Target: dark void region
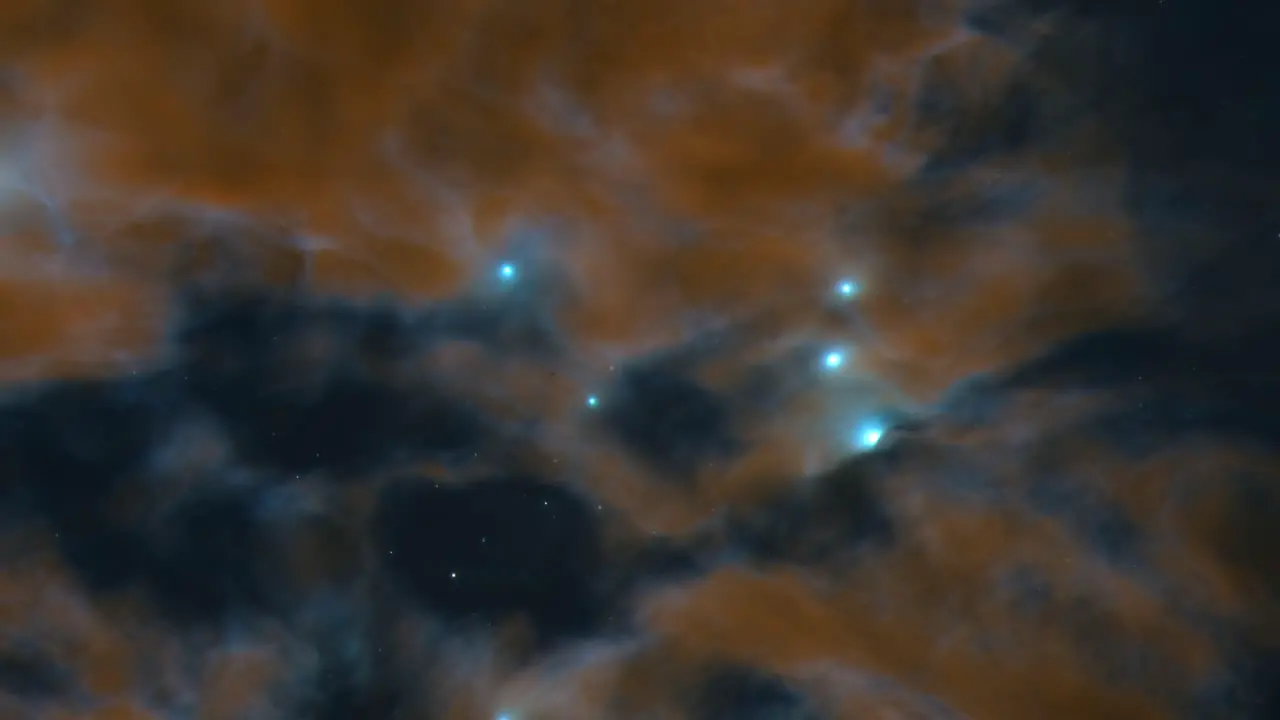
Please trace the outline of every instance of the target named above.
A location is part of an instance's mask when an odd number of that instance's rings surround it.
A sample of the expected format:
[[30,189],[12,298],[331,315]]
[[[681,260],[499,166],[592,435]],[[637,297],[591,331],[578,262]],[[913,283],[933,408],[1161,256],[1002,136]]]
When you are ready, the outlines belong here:
[[604,429],[633,455],[662,477],[672,481],[687,481],[705,464],[732,457],[741,446],[734,433],[732,411],[729,401],[676,369],[656,364],[631,367],[623,372],[612,391],[602,414]]
[[1233,438],[1272,448],[1280,446],[1280,420],[1274,410],[1280,397],[1280,339],[1268,329],[1225,337],[1207,337],[1167,325],[1107,329],[1074,337],[1006,374],[1001,383],[1005,389],[1048,388],[1104,392],[1122,401],[1121,406],[1096,419],[1103,437],[1128,444],[1134,451],[1153,450],[1174,439],[1194,434]]
[[1251,639],[1247,639],[1228,649],[1226,661],[1202,684],[1185,716],[1197,720],[1269,720],[1280,716],[1280,645],[1268,647]]
[[[377,648],[382,643],[375,637],[362,637],[354,643],[348,635],[343,634],[337,637],[317,637],[315,644],[319,657],[314,673],[290,716],[304,720],[393,720],[403,717],[408,701],[418,690],[413,685],[423,685],[427,668],[415,668],[413,682],[403,684],[385,654]],[[389,645],[392,639],[384,638]]]
[[[414,357],[421,345],[414,328],[389,308],[364,308],[263,294],[239,294],[193,302],[175,333],[171,361],[164,367],[115,379],[42,383],[10,390],[0,400],[0,519],[8,528],[36,523],[50,530],[67,564],[91,591],[108,593],[144,586],[168,615],[187,620],[213,621],[237,610],[260,611],[271,594],[263,586],[274,573],[254,565],[262,555],[262,489],[311,474],[332,481],[361,479],[406,462],[443,461],[470,454],[489,439],[488,422],[465,401],[442,392],[420,376],[405,382],[394,372],[397,361]],[[176,439],[190,426],[208,427],[231,451],[208,467],[191,471],[164,469],[169,455],[187,452]]]
[[148,538],[147,579],[161,608],[176,620],[188,622],[227,616],[236,611],[264,612],[270,610],[269,598],[272,568],[267,567],[263,559],[267,548],[266,525],[259,512],[260,494],[256,489],[244,486],[225,486],[199,489],[191,493],[163,516]]
[[413,459],[454,456],[473,449],[485,439],[486,424],[463,399],[451,398],[422,380],[410,385],[393,380],[396,365],[416,358],[432,337],[415,335],[416,326],[397,317],[393,308],[358,309],[333,302],[307,305],[290,298],[253,294],[205,299],[193,303],[177,336],[178,366],[172,373],[192,401],[219,417],[243,461],[279,472],[295,474],[322,470],[343,475],[368,472]]
[[875,461],[868,457],[856,457],[760,506],[745,509],[732,515],[726,525],[725,537],[730,555],[744,553],[751,561],[765,564],[820,563],[834,560],[853,552],[885,546],[893,541],[895,534],[893,519],[872,480],[876,470]]
[[[1273,128],[1280,126],[1280,94],[1275,92],[1275,79],[1280,73],[1280,47],[1274,41],[1273,28],[1280,24],[1280,5],[1259,0],[1216,2],[1209,0],[995,0],[979,3],[969,19],[974,30],[1020,47],[1024,76],[1039,94],[1042,109],[1052,94],[1052,110],[1036,126],[1052,130],[1044,140],[1075,134],[1089,139],[1071,145],[1077,161],[1096,156],[1107,162],[1123,161],[1126,171],[1128,209],[1138,230],[1150,278],[1163,294],[1163,311],[1207,331],[1235,334],[1272,323],[1280,308],[1280,286],[1274,281],[1280,265],[1280,142]],[[1004,105],[1015,107],[1024,101],[1012,90]]]
[[[63,559],[86,588],[97,595],[142,590],[162,616],[184,625],[218,623],[246,615],[289,614],[298,594],[281,534],[307,542],[308,528],[279,518],[278,501],[287,486],[311,487],[324,496],[417,462],[463,462],[494,441],[493,421],[413,369],[435,341],[459,329],[439,325],[437,316],[282,295],[240,292],[188,298],[167,365],[123,379],[47,383],[11,391],[0,403],[0,452],[6,524],[43,526],[51,531]],[[498,480],[435,488],[425,481],[394,483],[381,494],[372,529],[383,567],[413,596],[446,618],[497,621],[520,615],[529,619],[544,639],[592,628],[605,605],[621,607],[623,589],[672,573],[682,577],[699,571],[696,558],[653,548],[602,571],[594,505],[545,483]],[[734,449],[730,407],[724,399],[675,370],[647,367],[626,371],[600,420],[611,435],[640,459],[679,480]],[[192,470],[183,465],[187,429],[201,427],[219,449],[210,463]],[[347,533],[338,555],[358,555],[360,541]],[[349,567],[322,582],[350,581]]]
[[709,670],[695,691],[691,702],[694,720],[823,720],[823,715],[798,691],[781,678],[750,668],[738,666],[725,666]]
[[53,701],[71,691],[74,686],[69,673],[48,658],[33,649],[14,645],[0,647],[0,694],[7,694],[27,702]]
[[530,621],[542,642],[589,631],[600,618],[596,582],[601,563],[599,534],[591,507],[565,488],[533,480],[498,479],[451,485],[421,480],[401,480],[386,488],[379,499],[374,521],[375,543],[382,567],[401,588],[441,616],[457,621],[499,622],[519,616]]

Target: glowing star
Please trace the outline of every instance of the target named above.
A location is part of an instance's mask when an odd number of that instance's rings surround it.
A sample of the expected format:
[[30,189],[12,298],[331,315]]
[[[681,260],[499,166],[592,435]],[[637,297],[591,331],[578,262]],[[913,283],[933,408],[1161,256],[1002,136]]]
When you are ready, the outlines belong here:
[[851,299],[855,297],[859,294],[861,289],[859,284],[854,280],[845,278],[839,281],[835,284],[834,289],[836,295],[843,299]]
[[837,350],[831,350],[823,357],[823,364],[827,369],[832,371],[840,369],[845,364],[845,354]]
[[869,421],[860,426],[855,432],[854,440],[857,447],[862,450],[870,450],[877,446],[883,437],[885,430],[881,424],[873,421]]
[[503,712],[496,716],[495,720],[515,720],[514,714]]
[[516,267],[510,263],[504,263],[499,266],[497,273],[500,280],[507,283],[512,282],[516,279],[517,275]]
[[585,404],[590,408],[594,408],[598,407],[599,403],[598,397],[594,395],[591,395],[586,398]]

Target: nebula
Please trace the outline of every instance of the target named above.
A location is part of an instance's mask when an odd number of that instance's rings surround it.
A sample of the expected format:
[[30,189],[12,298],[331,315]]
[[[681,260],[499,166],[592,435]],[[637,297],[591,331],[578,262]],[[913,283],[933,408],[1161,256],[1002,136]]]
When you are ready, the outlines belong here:
[[123,1],[9,0],[0,13],[0,719],[737,720],[1163,718],[1261,720],[1280,716],[1280,339],[1280,111],[1277,7],[1201,0],[635,0]]

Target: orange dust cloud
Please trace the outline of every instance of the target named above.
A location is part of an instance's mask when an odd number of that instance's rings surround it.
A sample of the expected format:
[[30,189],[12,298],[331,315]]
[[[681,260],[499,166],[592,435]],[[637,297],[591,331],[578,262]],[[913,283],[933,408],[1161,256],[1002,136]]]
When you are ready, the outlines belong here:
[[[787,674],[802,672],[806,666],[834,662],[889,676],[917,691],[931,693],[964,714],[979,717],[1069,717],[1160,718],[1168,716],[1141,694],[1114,688],[1087,668],[1059,638],[1034,638],[1034,627],[1024,628],[1032,636],[1012,647],[984,647],[960,635],[949,644],[944,630],[914,626],[911,618],[929,605],[900,607],[852,597],[825,597],[806,587],[803,581],[783,575],[757,575],[731,570],[718,573],[677,599],[673,598],[653,611],[650,623],[664,638],[696,656],[727,659]],[[966,618],[962,611],[952,618],[961,631]]]
[[[1276,637],[1276,616],[1263,588],[1274,563],[1267,558],[1266,492],[1263,480],[1224,482],[1246,468],[1255,474],[1269,465],[1222,446],[1202,443],[1142,463],[1127,459],[1094,442],[1057,442],[1054,466],[1064,490],[1118,508],[1133,522],[1142,550],[1107,558],[1070,524],[1070,509],[1040,510],[1025,501],[1028,483],[1036,480],[1038,456],[1011,434],[999,441],[981,440],[968,447],[917,447],[876,481],[894,519],[894,545],[859,559],[856,565],[826,566],[811,573],[780,566],[720,569],[703,580],[654,592],[644,602],[644,622],[681,656],[741,662],[795,677],[828,662],[891,679],[975,717],[1165,717],[1189,698],[1183,695],[1217,670],[1222,652],[1207,627],[1188,622],[1188,612],[1245,622],[1259,638]],[[1149,561],[1161,570],[1157,576],[1143,569]],[[1052,428],[1039,427],[1036,436],[1052,435]],[[1259,503],[1251,514],[1240,503]]]
[[154,288],[109,277],[89,278],[60,277],[54,274],[34,277],[0,277],[0,324],[6,329],[0,338],[0,380],[12,382],[52,376],[61,377],[117,373],[148,354],[163,331],[167,300]]
[[[1075,249],[1096,241],[1096,223],[1109,224],[1107,247],[1125,247],[1129,238],[1113,216],[1081,223],[1058,212],[1041,212],[993,249],[990,239],[1009,230],[913,229],[908,175],[942,145],[939,134],[913,118],[919,91],[941,84],[956,95],[979,128],[1020,64],[1011,51],[959,32],[945,3],[927,13],[903,3],[761,2],[463,2],[305,3],[289,0],[208,4],[147,0],[71,11],[60,2],[9,2],[0,19],[10,122],[57,126],[31,163],[60,180],[50,190],[82,234],[74,255],[132,269],[129,284],[146,285],[173,241],[134,221],[103,231],[85,202],[112,204],[116,217],[153,215],[157,207],[226,215],[284,230],[278,234],[246,233],[245,245],[282,245],[293,269],[261,275],[347,295],[431,298],[459,291],[487,272],[507,241],[503,229],[522,218],[565,218],[575,238],[555,249],[583,291],[560,313],[583,340],[634,343],[671,336],[672,319],[685,311],[736,315],[769,312],[803,325],[836,267],[865,268],[868,316],[883,333],[877,372],[925,397],[973,370],[1015,360],[1056,337],[1109,319],[1104,299],[1127,302],[1135,284],[1124,259],[1107,249],[1055,271],[1063,236]],[[882,97],[890,100],[873,130],[850,140],[848,128]],[[35,335],[22,353],[77,352],[74,342]],[[129,347],[140,339],[105,333],[90,340],[97,347]],[[1025,172],[1057,172],[1028,159],[1004,161]],[[849,212],[871,220],[865,232],[845,229]],[[979,194],[985,181],[973,171],[956,180]],[[1094,293],[1062,292],[1082,284],[1100,288]]]
[[281,673],[278,660],[270,652],[259,649],[229,650],[214,655],[206,668],[199,692],[202,702],[199,713],[200,720],[233,720],[269,711],[269,692]]

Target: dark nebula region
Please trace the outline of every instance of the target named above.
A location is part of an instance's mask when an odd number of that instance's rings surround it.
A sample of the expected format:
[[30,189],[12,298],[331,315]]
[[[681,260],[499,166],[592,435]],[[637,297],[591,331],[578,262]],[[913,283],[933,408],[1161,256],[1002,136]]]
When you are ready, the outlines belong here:
[[1109,719],[1280,719],[1280,4],[1234,0],[369,0],[8,0],[0,15],[0,720],[686,720]]

